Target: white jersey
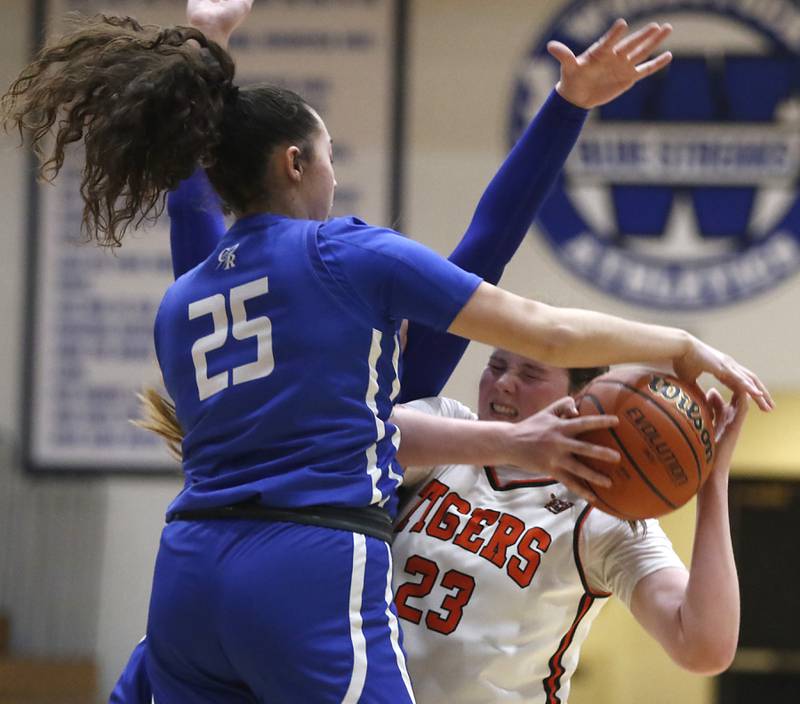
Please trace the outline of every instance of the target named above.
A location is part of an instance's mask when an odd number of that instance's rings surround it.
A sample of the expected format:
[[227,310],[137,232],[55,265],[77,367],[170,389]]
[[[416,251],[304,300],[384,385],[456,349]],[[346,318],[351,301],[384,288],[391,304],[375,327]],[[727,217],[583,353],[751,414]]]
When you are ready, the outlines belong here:
[[[393,548],[395,601],[402,623],[409,670],[418,704],[519,702],[549,704],[567,701],[571,677],[577,666],[580,647],[606,598],[613,592],[627,604],[639,579],[662,568],[683,566],[656,520],[647,521],[647,530],[635,535],[628,524],[598,511],[551,478],[538,478],[515,469],[449,465],[436,467],[411,492],[400,511]],[[448,399],[430,399],[410,404],[416,409],[450,417],[476,418],[466,406]]]

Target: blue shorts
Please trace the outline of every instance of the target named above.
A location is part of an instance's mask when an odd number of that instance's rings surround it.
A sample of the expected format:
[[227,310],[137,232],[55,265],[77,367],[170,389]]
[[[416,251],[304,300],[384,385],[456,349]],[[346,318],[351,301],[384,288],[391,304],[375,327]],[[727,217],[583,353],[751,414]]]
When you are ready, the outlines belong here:
[[146,639],[143,639],[135,648],[124,670],[110,695],[108,704],[152,704],[152,691],[145,664],[146,652]]
[[382,540],[340,530],[292,523],[239,520],[174,521],[164,528],[156,564],[148,621],[146,665],[156,704],[251,704],[255,702],[302,704],[358,702],[396,704],[414,701],[402,649],[402,639],[391,594],[391,552]]

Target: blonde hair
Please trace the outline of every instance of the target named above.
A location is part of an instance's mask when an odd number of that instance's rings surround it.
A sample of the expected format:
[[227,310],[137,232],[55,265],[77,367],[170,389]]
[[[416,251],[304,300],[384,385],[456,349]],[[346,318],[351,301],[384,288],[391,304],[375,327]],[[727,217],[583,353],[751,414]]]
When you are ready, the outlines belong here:
[[134,425],[153,432],[162,437],[166,444],[171,455],[178,461],[182,461],[182,444],[184,432],[178,420],[174,403],[163,395],[156,389],[152,387],[147,387],[137,397],[140,401],[142,414],[140,418],[131,421]]

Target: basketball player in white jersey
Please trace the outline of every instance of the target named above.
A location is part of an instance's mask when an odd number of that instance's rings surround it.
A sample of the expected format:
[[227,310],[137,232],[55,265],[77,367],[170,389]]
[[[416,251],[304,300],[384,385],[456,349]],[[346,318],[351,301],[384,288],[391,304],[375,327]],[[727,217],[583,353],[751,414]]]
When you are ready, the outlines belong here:
[[[715,468],[698,497],[697,525],[690,571],[685,568],[655,519],[635,528],[595,509],[556,481],[507,468],[458,465],[407,468],[405,484],[408,489],[393,541],[395,603],[402,622],[409,669],[419,704],[522,702],[537,704],[566,702],[581,646],[596,615],[612,594],[621,599],[639,622],[682,668],[711,675],[728,667],[736,649],[739,619],[739,594],[728,523],[727,484],[731,458],[748,406],[737,397],[728,406],[713,389],[708,396],[714,411],[718,445]],[[516,422],[552,404],[553,415],[574,413],[574,404],[563,396],[589,380],[576,369],[572,373],[496,349],[480,379],[478,416],[456,401],[440,398],[414,402],[408,406],[444,417]],[[415,414],[399,410],[408,429]],[[452,434],[462,444],[465,433]],[[424,422],[413,433],[425,433]],[[439,431],[443,447],[449,439]]]

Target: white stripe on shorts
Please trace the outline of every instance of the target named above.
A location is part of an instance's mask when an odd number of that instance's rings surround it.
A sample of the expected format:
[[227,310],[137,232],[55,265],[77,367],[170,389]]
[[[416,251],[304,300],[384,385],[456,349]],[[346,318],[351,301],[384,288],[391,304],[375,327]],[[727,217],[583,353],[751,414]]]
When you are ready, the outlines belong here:
[[378,446],[385,435],[386,430],[384,422],[380,419],[377,406],[377,399],[380,389],[377,366],[382,354],[382,334],[379,330],[373,329],[369,358],[369,378],[365,401],[372,414],[376,429],[376,438],[374,444],[370,445],[366,452],[367,466],[367,471],[371,478],[372,484],[372,495],[370,503],[382,505],[389,499],[390,493],[385,498],[377,486],[382,476],[382,472],[377,459]]
[[366,540],[364,536],[353,532],[354,549],[349,602],[350,633],[354,656],[353,669],[348,689],[341,704],[355,704],[360,698],[365,682],[367,670],[367,661],[366,642],[362,629],[363,623],[361,613],[366,561]]
[[397,664],[408,693],[410,702],[415,703],[415,701],[409,676],[407,670],[405,656],[400,646],[399,637],[399,625],[397,619],[391,609],[391,605],[393,601],[392,584],[392,576],[393,568],[391,550],[389,545],[384,543],[388,553],[389,567],[387,574],[386,596],[385,597],[387,605],[386,613],[390,630],[390,640],[397,660]]

